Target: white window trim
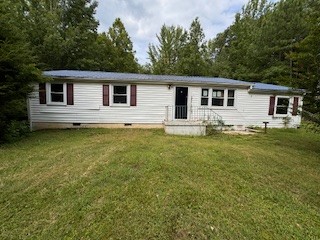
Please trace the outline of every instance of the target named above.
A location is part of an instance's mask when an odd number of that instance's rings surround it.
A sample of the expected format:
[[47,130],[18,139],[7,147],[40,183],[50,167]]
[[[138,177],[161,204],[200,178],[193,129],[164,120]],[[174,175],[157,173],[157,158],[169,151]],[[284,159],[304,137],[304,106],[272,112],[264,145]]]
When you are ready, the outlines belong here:
[[[46,90],[47,94],[46,95],[47,105],[58,105],[63,106],[67,105],[67,90],[66,83],[57,82],[53,82],[51,83],[47,83],[46,86]],[[51,98],[51,84],[63,84],[63,102],[53,102]]]
[[[215,87],[211,88],[210,89],[211,96],[210,101],[210,106],[214,108],[225,108],[226,106],[226,100],[225,96],[226,92],[226,89],[222,88],[213,88]],[[223,91],[223,105],[221,106],[214,105],[212,104],[213,94],[213,90]]]
[[[215,109],[236,109],[237,99],[237,90],[233,88],[209,87],[203,87],[201,88],[200,97],[200,106],[205,107],[209,107]],[[213,89],[216,90],[220,90],[224,91],[223,104],[223,106],[220,106],[212,105],[212,101],[213,95],[212,93]],[[209,94],[208,99],[209,97],[209,101],[208,105],[201,105],[202,91],[202,89],[209,89]],[[228,90],[234,90],[234,105],[232,106],[227,106],[228,96]]]
[[[289,116],[290,112],[290,108],[291,100],[289,96],[276,96],[274,110],[274,117],[284,117]],[[277,114],[276,111],[277,113],[278,99],[280,98],[284,98],[289,99],[288,107],[287,110],[287,114]]]
[[[226,95],[225,94],[226,98],[226,106],[227,108],[231,108],[235,107],[236,99],[236,90],[234,89],[226,89],[225,93]],[[229,97],[228,95],[228,91],[230,90],[233,90],[234,91],[234,95],[233,97]],[[233,99],[234,101],[232,106],[228,106],[228,101],[229,99]]]
[[[210,105],[210,98],[211,100],[210,95],[211,88],[207,87],[209,88],[204,87],[202,88],[201,89],[201,93],[200,102],[200,106],[205,107],[209,107]],[[208,100],[208,104],[207,105],[203,105],[201,104],[202,98],[207,98]],[[202,93],[204,89],[208,90],[208,96],[207,97],[203,97],[202,94]]]
[[[110,94],[110,98],[111,98],[110,100],[109,98],[110,106],[123,107],[129,107],[130,105],[131,94],[130,89],[130,85],[128,84],[113,84],[111,85]],[[127,90],[126,96],[127,94],[127,102],[126,104],[122,103],[116,103],[112,102],[114,101],[114,86],[126,86]]]

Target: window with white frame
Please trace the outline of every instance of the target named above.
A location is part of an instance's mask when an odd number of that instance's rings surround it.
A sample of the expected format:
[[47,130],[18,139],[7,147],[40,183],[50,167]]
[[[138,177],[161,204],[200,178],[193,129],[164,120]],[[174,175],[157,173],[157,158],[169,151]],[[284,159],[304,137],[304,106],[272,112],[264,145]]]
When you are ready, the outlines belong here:
[[47,84],[48,93],[50,94],[46,95],[49,97],[47,99],[49,104],[55,104],[62,105],[66,104],[66,84],[62,83],[48,83],[50,84]]
[[120,105],[128,105],[128,86],[126,85],[113,85],[113,94],[112,98],[113,100],[113,104]]
[[[208,106],[221,108],[222,107],[233,107],[235,106],[236,96],[236,90],[232,89],[226,89],[206,88],[202,88],[201,91],[201,106]],[[208,100],[211,99],[210,101]]]
[[209,102],[209,89],[205,88],[202,89],[201,101],[201,105],[204,106],[208,106]]
[[224,106],[224,90],[218,89],[212,89],[212,106]]
[[286,115],[288,113],[289,101],[289,97],[277,97],[276,106],[276,115]]
[[227,106],[234,106],[235,96],[235,90],[229,90],[231,89],[227,90],[228,91]]

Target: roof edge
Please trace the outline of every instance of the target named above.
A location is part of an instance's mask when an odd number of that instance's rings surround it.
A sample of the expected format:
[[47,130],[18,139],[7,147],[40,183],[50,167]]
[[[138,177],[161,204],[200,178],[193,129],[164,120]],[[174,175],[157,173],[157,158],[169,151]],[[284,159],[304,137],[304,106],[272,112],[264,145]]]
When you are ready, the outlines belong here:
[[281,90],[273,90],[267,89],[269,90],[263,89],[249,89],[248,93],[265,94],[280,94],[301,95],[305,95],[306,93],[306,91],[302,89],[297,89]]
[[[139,83],[146,84],[146,83],[154,85],[155,84],[160,85],[173,84],[177,84],[181,85],[182,84],[195,86],[194,85],[216,86],[230,86],[237,87],[248,88],[253,85],[251,84],[246,84],[248,83],[243,84],[237,83],[216,83],[212,82],[212,83],[204,81],[191,82],[189,81],[183,81],[165,80],[157,81],[145,79],[144,80],[130,79],[123,79],[125,80],[121,80],[121,82],[126,83]],[[114,79],[102,78],[96,79],[98,78],[86,78],[72,77],[54,76],[50,76],[46,75],[46,77],[57,80],[63,80],[79,82],[114,82],[118,81]]]

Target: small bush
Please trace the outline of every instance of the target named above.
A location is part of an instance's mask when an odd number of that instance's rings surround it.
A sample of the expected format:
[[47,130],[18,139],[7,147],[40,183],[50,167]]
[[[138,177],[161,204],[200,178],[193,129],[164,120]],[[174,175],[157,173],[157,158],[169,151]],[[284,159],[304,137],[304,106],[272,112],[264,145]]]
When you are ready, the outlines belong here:
[[320,124],[316,123],[317,122],[307,121],[303,121],[301,127],[306,130],[311,132],[320,133]]
[[222,121],[217,121],[217,123],[208,122],[206,125],[206,135],[210,136],[213,135],[217,134],[222,132],[224,126],[224,122]]
[[0,143],[3,142],[12,142],[22,137],[27,135],[30,131],[29,127],[28,122],[24,120],[22,121],[13,120],[8,123],[5,124],[5,131],[4,129],[3,134],[0,138]]

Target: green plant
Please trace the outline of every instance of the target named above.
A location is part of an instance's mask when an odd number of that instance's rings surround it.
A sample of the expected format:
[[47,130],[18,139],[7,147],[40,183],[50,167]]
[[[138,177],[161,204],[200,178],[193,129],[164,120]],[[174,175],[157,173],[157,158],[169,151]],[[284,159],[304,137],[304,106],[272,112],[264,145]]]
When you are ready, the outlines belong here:
[[6,129],[4,130],[4,134],[2,138],[2,141],[7,142],[11,142],[21,138],[22,137],[27,135],[30,131],[29,127],[28,122],[24,120],[20,121],[15,120],[11,120],[10,122],[6,124]]
[[283,118],[283,123],[285,128],[287,128],[289,125],[292,119],[291,117],[287,116]]
[[225,125],[223,120],[218,120],[214,122],[210,121],[204,121],[204,123],[206,126],[206,135],[211,136],[209,135],[214,135],[218,133],[221,133]]
[[320,133],[320,124],[312,121],[303,121],[301,125],[301,127],[307,131],[313,132],[316,133]]

